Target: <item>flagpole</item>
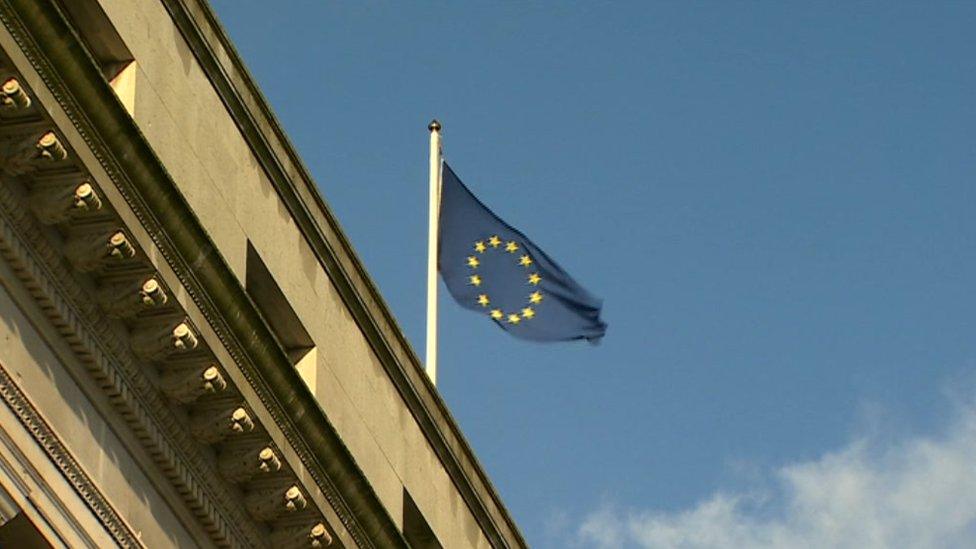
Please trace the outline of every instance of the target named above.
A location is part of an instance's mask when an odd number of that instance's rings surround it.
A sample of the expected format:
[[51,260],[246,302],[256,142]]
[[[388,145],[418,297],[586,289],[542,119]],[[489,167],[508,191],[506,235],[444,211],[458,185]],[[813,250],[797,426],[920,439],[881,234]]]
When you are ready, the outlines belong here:
[[428,127],[430,135],[429,192],[429,225],[428,248],[427,297],[427,333],[425,370],[432,383],[436,385],[437,367],[437,273],[439,208],[440,202],[441,178],[441,125],[436,119],[431,121]]

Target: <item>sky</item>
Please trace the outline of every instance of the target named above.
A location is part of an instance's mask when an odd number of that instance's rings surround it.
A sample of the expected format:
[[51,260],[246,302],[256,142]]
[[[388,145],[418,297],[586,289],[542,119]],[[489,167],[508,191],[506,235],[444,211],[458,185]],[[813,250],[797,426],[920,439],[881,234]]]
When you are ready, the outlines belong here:
[[976,185],[976,4],[960,2],[354,2],[214,0],[216,11],[417,353],[424,350],[427,210],[428,122],[436,116],[443,125],[445,158],[477,196],[559,262],[581,284],[602,299],[609,329],[602,344],[539,344],[513,339],[478,314],[459,308],[441,286],[438,388],[531,546],[538,547],[964,547],[976,534],[976,469],[966,465],[976,451],[976,252]]

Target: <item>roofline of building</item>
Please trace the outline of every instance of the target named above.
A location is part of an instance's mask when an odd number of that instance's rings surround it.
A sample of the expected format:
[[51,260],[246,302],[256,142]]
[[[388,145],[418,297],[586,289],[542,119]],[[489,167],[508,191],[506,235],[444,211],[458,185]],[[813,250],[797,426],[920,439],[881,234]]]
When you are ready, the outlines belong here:
[[275,418],[297,451],[311,459],[305,464],[325,492],[338,493],[340,500],[331,502],[340,516],[348,517],[353,523],[346,525],[358,543],[366,546],[407,547],[403,536],[326,415],[288,359],[250,299],[157,156],[102,75],[98,67],[73,32],[55,4],[31,0],[1,0],[0,10],[9,31],[103,165],[110,166],[113,180],[142,221],[154,241],[223,342],[247,376]]
[[421,363],[327,204],[310,174],[208,3],[204,0],[162,0],[217,91],[322,265],[329,274],[347,306],[489,539],[497,545],[514,547],[527,546],[519,530],[446,405],[425,373]]
[[[205,0],[162,0],[174,21],[318,259],[493,547],[526,547],[526,543],[440,396],[428,379],[420,363],[289,140]],[[287,420],[296,429],[331,480],[340,482],[339,490],[364,529],[381,546],[400,546],[402,537],[314,397],[275,341],[258,312],[162,164],[82,49],[58,46],[60,15],[31,0],[8,0],[37,36],[36,44],[63,79],[93,129],[106,143],[145,209],[152,212],[166,242],[178,253],[169,259],[183,264],[186,281],[201,290],[196,297],[201,308],[210,310],[248,356],[259,377],[271,390]]]

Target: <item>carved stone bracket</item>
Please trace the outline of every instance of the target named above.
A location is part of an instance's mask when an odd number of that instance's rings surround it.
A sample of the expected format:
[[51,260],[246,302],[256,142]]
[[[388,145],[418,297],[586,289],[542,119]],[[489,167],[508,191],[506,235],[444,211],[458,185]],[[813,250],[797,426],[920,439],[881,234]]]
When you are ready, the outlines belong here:
[[128,318],[133,317],[142,312],[160,308],[167,304],[168,296],[155,276],[141,281],[137,280],[107,284],[98,290],[97,298],[102,307],[108,315],[114,318]]
[[254,431],[254,422],[248,411],[242,405],[237,407],[214,410],[198,411],[191,419],[190,429],[193,435],[202,442],[209,444],[217,443],[229,437]]
[[131,344],[133,352],[139,357],[145,360],[162,360],[174,354],[187,352],[196,348],[198,344],[197,337],[186,322],[181,322],[174,327],[154,323],[137,328],[131,335]]
[[192,366],[188,368],[167,368],[161,376],[160,388],[168,397],[182,404],[188,404],[203,396],[212,395],[219,393],[227,388],[227,382],[217,365],[211,365],[204,368]]
[[257,440],[245,445],[233,445],[227,444],[221,451],[218,462],[218,467],[222,475],[230,481],[236,483],[242,483],[248,481],[257,476],[262,476],[276,473],[282,469],[282,465],[279,456],[267,440]]
[[0,87],[0,108],[7,109],[25,109],[31,106],[31,100],[29,96],[16,78],[8,78]]
[[48,131],[38,136],[32,133],[7,135],[0,142],[0,169],[4,174],[18,176],[30,173],[42,167],[47,163],[65,160],[68,156],[67,151],[56,134],[52,131]]
[[247,494],[245,501],[245,506],[250,514],[257,520],[268,522],[273,520],[284,514],[293,513],[303,510],[307,507],[307,500],[297,485],[291,485],[284,489],[278,487],[254,490]]
[[65,245],[64,251],[67,258],[77,270],[84,272],[92,272],[110,263],[115,263],[135,257],[135,250],[128,237],[122,230],[116,229],[114,230],[87,232],[72,232]]
[[40,137],[35,146],[37,150],[37,157],[51,161],[58,161],[65,160],[68,155],[67,151],[59,139],[53,131],[49,131]]
[[310,528],[306,526],[293,526],[281,528],[276,528],[272,533],[271,537],[272,545],[276,547],[288,548],[311,547],[326,547],[331,545],[333,541],[331,534],[323,523],[317,523]]
[[59,185],[36,185],[32,191],[30,199],[31,209],[42,223],[51,224],[67,221],[73,216],[97,211],[101,209],[102,203],[100,198],[90,183],[86,181],[75,186]]

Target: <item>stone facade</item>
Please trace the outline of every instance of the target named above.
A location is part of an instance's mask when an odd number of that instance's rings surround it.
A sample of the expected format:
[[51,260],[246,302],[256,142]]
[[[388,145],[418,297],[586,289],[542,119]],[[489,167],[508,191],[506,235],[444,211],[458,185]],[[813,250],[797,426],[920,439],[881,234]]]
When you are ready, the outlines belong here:
[[318,192],[208,7],[202,0],[0,0],[0,398],[0,545],[52,547],[523,547],[524,541]]

